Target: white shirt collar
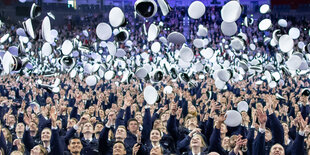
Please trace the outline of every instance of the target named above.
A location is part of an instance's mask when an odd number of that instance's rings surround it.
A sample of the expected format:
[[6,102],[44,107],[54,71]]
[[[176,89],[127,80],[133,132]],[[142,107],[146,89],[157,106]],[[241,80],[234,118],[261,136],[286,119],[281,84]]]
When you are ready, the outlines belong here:
[[192,152],[192,155],[201,155],[201,152],[200,152],[197,154],[196,154]]

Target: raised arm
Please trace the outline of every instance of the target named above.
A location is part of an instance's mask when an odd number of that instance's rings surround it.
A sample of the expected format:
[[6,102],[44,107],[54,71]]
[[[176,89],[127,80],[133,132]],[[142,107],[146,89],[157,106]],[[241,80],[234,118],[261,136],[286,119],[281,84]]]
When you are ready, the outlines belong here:
[[252,154],[255,155],[260,155],[265,154],[265,134],[267,118],[267,114],[264,112],[260,110],[257,111],[258,118],[260,125],[258,133],[253,143],[253,147]]
[[52,135],[51,140],[52,152],[50,153],[55,154],[62,154],[64,150],[64,148],[61,144],[61,143],[60,139],[61,140],[59,136],[59,132],[58,128],[56,124],[57,119],[57,115],[56,108],[53,106],[52,108],[51,106],[50,117],[52,125]]
[[142,137],[142,143],[146,143],[147,141],[148,140],[149,140],[151,129],[152,131],[152,125],[151,118],[150,109],[149,105],[146,105],[145,108],[145,112],[143,120],[143,124]]
[[225,118],[224,114],[221,114],[218,118],[214,129],[211,136],[210,141],[209,152],[217,152],[221,154],[222,153],[223,155],[223,148],[221,146],[221,141],[220,132],[221,126],[224,122],[226,118]]
[[271,129],[274,142],[274,144],[278,143],[282,145],[284,144],[284,130],[282,125],[279,120],[274,113],[272,106],[275,102],[277,102],[275,97],[274,96],[270,96],[266,101],[267,102],[266,105],[269,113],[268,118],[271,122],[272,123],[272,127]]
[[171,114],[169,119],[168,120],[167,125],[167,129],[168,133],[172,136],[175,141],[177,141],[179,136],[176,124],[176,120],[177,104],[175,103],[171,103],[170,106]]

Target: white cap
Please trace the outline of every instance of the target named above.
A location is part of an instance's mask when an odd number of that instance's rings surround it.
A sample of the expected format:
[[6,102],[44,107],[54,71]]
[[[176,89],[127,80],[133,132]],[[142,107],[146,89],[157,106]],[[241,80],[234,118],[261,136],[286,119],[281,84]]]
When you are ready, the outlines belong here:
[[194,57],[194,54],[191,48],[187,47],[183,47],[182,49],[181,47],[179,58],[180,56],[180,59],[186,62],[190,62]]
[[30,12],[30,18],[33,19],[40,16],[41,15],[41,11],[42,11],[41,7],[37,5],[34,3],[33,2]]
[[298,28],[294,27],[290,28],[289,32],[289,36],[293,39],[297,39],[300,35],[300,30]]
[[195,1],[191,3],[188,9],[188,13],[189,17],[193,18],[194,19],[198,19],[204,15],[205,13],[205,9],[206,11],[205,5],[200,1]]
[[166,94],[171,94],[173,92],[173,88],[170,86],[165,86],[164,91],[162,91]]
[[154,42],[151,46],[151,48],[152,52],[156,53],[160,52],[161,46],[159,42]]
[[115,76],[115,72],[111,70],[110,70],[106,72],[104,76],[105,80],[110,80],[114,78]]
[[14,56],[18,56],[18,49],[19,51],[18,47],[14,46],[10,46],[8,49],[9,52]]
[[53,39],[51,33],[51,27],[50,20],[48,16],[46,16],[43,21],[42,24],[42,38],[46,40],[47,42],[52,43],[53,43]]
[[126,54],[125,50],[121,48],[117,49],[117,50],[115,54],[116,57],[124,57]]
[[150,86],[146,86],[144,89],[143,93],[145,101],[149,104],[153,104],[157,101],[158,97],[158,94],[156,90],[153,86],[149,85]]
[[278,84],[274,81],[272,81],[267,85],[271,88],[275,88],[277,85]]
[[224,82],[228,82],[232,76],[232,73],[229,71],[225,69],[222,69],[217,72],[217,76],[220,80]]
[[156,24],[151,24],[148,30],[147,39],[149,41],[154,41],[157,37],[159,33],[159,29],[158,26],[154,25]]
[[290,70],[296,70],[300,67],[302,60],[299,56],[293,54],[293,55],[290,56],[290,57],[285,63],[289,69]]
[[232,110],[228,110],[225,115],[226,115],[226,120],[223,122],[229,127],[236,127],[240,125],[242,121],[242,117],[240,113],[238,111]]
[[226,36],[233,36],[237,31],[237,24],[234,22],[228,22],[222,21],[221,25],[221,29],[222,33]]
[[255,82],[256,85],[260,85],[264,83],[263,82],[262,80],[259,80]]
[[214,51],[212,48],[208,47],[209,48],[203,49],[201,50],[200,53],[203,57],[209,60],[210,59],[213,57]]
[[73,47],[73,45],[71,41],[69,40],[65,40],[62,45],[62,52],[64,55],[68,55],[71,54]]
[[27,35],[24,29],[23,28],[19,28],[16,30],[16,34],[20,36],[27,37]]
[[116,53],[116,47],[114,43],[109,41],[107,44],[107,47],[110,55],[114,56]]
[[148,72],[145,68],[141,67],[140,69],[139,67],[135,73],[135,76],[139,78],[140,79],[144,79],[148,74]]
[[97,37],[101,40],[108,40],[112,35],[112,29],[109,24],[105,23],[99,23],[96,28],[96,33]]
[[96,77],[97,76],[91,75],[89,76],[85,79],[87,85],[90,86],[95,86],[97,84],[98,80]]
[[152,82],[155,83],[159,82],[163,79],[164,73],[162,70],[158,69],[155,70],[150,73],[151,79]]
[[219,79],[215,79],[215,84],[216,88],[220,89],[221,90],[225,88],[226,84],[226,82],[222,81]]
[[13,70],[13,68],[14,64],[15,64],[12,56],[10,52],[6,52],[3,57],[2,61],[2,65],[5,73],[8,74]]
[[114,36],[114,40],[118,42],[126,42],[128,40],[129,36],[129,32],[127,30],[123,29],[122,29],[118,32],[120,33],[118,33]]
[[247,112],[248,110],[248,103],[245,101],[240,101],[237,106],[238,111],[241,113],[243,111]]
[[282,35],[279,40],[279,46],[281,51],[286,53],[292,50],[294,46],[294,42],[292,38],[288,35],[284,34],[286,35]]
[[77,74],[77,70],[76,69],[72,69],[70,73],[70,78],[74,78]]
[[260,21],[259,26],[259,30],[261,31],[265,31],[272,27],[272,23],[270,19],[262,19],[264,20]]
[[279,19],[278,21],[278,25],[282,27],[287,27],[287,21],[284,19]]
[[235,22],[240,17],[242,10],[242,8],[239,2],[237,1],[231,1],[227,3],[222,7],[221,12],[221,16],[223,20],[223,21],[228,22]]
[[109,20],[110,24],[114,27],[118,27],[122,25],[126,22],[124,13],[123,12],[119,7],[114,7],[110,10],[109,15]]
[[186,40],[183,34],[182,34],[178,32],[173,32],[169,34],[167,40],[168,38],[168,41],[172,43],[181,45],[185,43],[186,41]]
[[153,17],[157,12],[157,5],[155,1],[153,0],[137,0],[135,3],[134,8],[137,14],[141,16],[141,17],[148,18]]
[[51,45],[47,42],[45,42],[42,47],[42,55],[46,57],[49,56],[50,56],[51,52],[52,54],[52,49]]
[[157,0],[158,3],[160,8],[163,15],[164,16],[165,16],[172,10],[170,6],[166,0]]
[[203,48],[204,47],[204,43],[203,39],[196,38],[193,42],[193,45],[197,48]]
[[265,4],[260,7],[260,12],[261,14],[265,14],[269,12],[270,12],[270,6],[267,4]]
[[206,37],[208,34],[208,29],[202,25],[199,25],[197,33],[197,36],[204,37]]

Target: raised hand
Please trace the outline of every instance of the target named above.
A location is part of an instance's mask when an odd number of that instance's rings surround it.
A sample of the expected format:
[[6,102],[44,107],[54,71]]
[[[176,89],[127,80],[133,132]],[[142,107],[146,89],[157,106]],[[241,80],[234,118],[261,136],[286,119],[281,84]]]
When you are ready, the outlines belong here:
[[88,119],[86,115],[84,115],[84,117],[83,115],[78,123],[79,126],[86,123],[87,121],[88,123]]
[[172,115],[176,115],[177,109],[177,104],[175,103],[170,103],[171,116]]
[[50,117],[52,124],[53,127],[56,127],[57,115],[56,109],[55,106],[52,106],[50,112]]
[[27,114],[24,114],[24,121],[27,126],[30,126],[31,118],[30,120],[30,116],[29,118]]
[[137,142],[133,147],[132,150],[132,154],[135,155],[137,154],[140,148],[140,146]]
[[267,120],[267,114],[261,110],[258,110],[257,113],[258,120],[260,124],[260,127],[264,129],[265,129],[265,127]]

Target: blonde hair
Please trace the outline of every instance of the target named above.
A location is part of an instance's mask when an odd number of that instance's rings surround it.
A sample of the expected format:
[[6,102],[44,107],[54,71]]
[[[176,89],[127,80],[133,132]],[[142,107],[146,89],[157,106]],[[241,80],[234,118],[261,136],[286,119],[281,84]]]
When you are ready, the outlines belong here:
[[5,138],[8,142],[12,143],[12,135],[10,131],[6,128],[1,128],[7,131],[5,132],[7,133]]
[[23,155],[23,153],[19,151],[13,151],[13,153],[12,151],[10,155]]
[[[207,146],[205,141],[204,140],[204,139],[201,134],[195,134],[191,137],[193,138],[194,136],[198,136],[200,139],[202,145],[201,148],[205,148]],[[190,148],[193,148],[191,146],[190,144]]]

